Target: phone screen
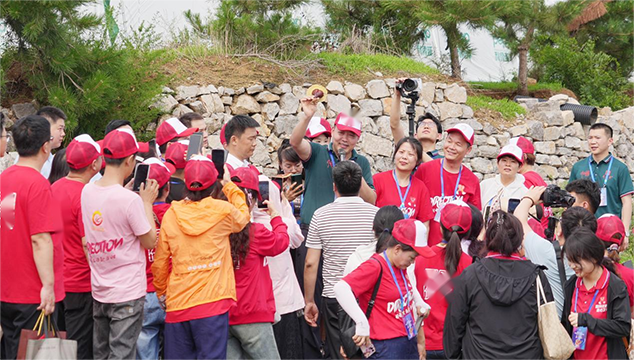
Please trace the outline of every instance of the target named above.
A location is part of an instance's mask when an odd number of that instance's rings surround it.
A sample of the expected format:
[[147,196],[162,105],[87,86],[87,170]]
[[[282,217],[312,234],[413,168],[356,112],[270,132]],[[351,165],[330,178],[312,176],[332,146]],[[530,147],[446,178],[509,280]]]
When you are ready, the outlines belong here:
[[140,189],[140,185],[146,181],[148,177],[149,169],[149,165],[147,164],[137,164],[135,171],[133,186],[132,190],[135,191],[139,191]]
[[293,174],[295,175],[291,175],[291,180],[293,184],[302,184],[303,179],[301,178],[303,177],[302,174]]
[[515,210],[519,204],[521,200],[519,199],[509,199],[508,204],[507,212],[513,214]]
[[196,133],[192,134],[189,139],[189,144],[186,159],[188,162],[192,156],[197,154],[201,154],[202,151],[202,147],[203,135],[200,131]]
[[226,156],[226,151],[223,149],[213,149],[212,152],[212,160],[218,172],[218,179],[222,179],[224,175],[224,167]]
[[267,181],[260,181],[259,184],[259,192],[262,199],[263,200],[258,200],[258,208],[264,208],[268,207],[262,203],[267,200],[269,200],[269,182]]

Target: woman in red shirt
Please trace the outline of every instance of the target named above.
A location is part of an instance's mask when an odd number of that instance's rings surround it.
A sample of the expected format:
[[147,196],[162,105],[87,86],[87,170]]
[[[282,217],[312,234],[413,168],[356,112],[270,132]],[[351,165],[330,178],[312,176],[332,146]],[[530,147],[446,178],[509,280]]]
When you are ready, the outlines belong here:
[[576,349],[573,354],[573,359],[627,359],[626,349],[623,341],[623,337],[629,337],[631,325],[631,313],[626,285],[616,274],[614,265],[609,258],[604,257],[605,247],[601,240],[590,230],[586,228],[577,228],[566,240],[564,251],[570,266],[574,271],[576,276],[569,279],[565,285],[564,293],[565,297],[562,319],[563,324],[571,335]]
[[447,204],[441,213],[440,222],[443,236],[443,240],[438,244],[423,249],[421,256],[417,258],[414,269],[417,289],[425,301],[429,303],[433,310],[424,324],[424,329],[426,341],[425,345],[428,359],[445,359],[443,348],[443,331],[447,307],[445,296],[452,290],[447,286],[450,279],[461,274],[463,270],[472,263],[472,257],[462,251],[461,241],[469,235],[472,223],[472,211],[469,205],[459,199]]
[[[409,281],[406,270],[414,261],[418,254],[413,246],[418,232],[422,231],[414,219],[404,219],[396,222],[391,233],[387,229],[381,237],[387,237],[387,249],[380,253],[375,254],[336,284],[334,289],[337,300],[345,312],[355,321],[356,329],[353,339],[366,356],[375,359],[419,359],[414,312],[415,307],[418,316],[424,316],[429,308]],[[380,282],[373,309],[368,320],[363,312],[367,308],[377,280]]]
[[[267,200],[263,202],[268,206],[267,211],[271,218],[272,231],[267,229],[262,223],[250,223],[239,233],[230,235],[231,253],[234,264],[234,268],[236,287],[237,305],[229,310],[229,336],[227,344],[227,359],[276,359],[280,358],[276,344],[272,325],[274,321],[275,311],[275,300],[268,265],[265,258],[279,255],[289,247],[289,237],[286,226],[279,214]],[[251,211],[259,198],[258,174],[251,167],[243,167],[234,170],[231,174],[232,180],[244,192]]]
[[426,186],[422,181],[412,176],[414,171],[422,158],[422,146],[419,141],[412,137],[407,137],[402,139],[396,144],[393,158],[394,166],[394,170],[382,172],[374,175],[373,180],[377,197],[375,205],[379,207],[390,205],[395,205],[403,212],[405,219],[410,218],[416,219],[424,223],[427,228],[429,228],[429,222],[433,217],[430,195]]

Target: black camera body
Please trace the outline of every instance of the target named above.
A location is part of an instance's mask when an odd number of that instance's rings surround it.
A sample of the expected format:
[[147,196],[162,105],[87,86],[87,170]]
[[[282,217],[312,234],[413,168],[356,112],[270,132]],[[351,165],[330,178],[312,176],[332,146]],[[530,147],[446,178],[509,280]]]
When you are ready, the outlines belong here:
[[410,99],[411,100],[410,104],[406,107],[406,113],[408,117],[409,125],[409,136],[414,136],[414,126],[415,110],[416,104],[419,98],[419,94],[418,90],[419,86],[418,81],[408,78],[401,82],[396,84],[396,89],[402,96]]
[[549,185],[546,189],[542,195],[540,199],[543,201],[543,205],[547,207],[562,208],[568,208],[572,206],[576,200],[575,198],[566,191],[562,189],[556,185]]
[[401,83],[397,83],[396,85],[396,89],[400,92],[402,96],[406,97],[410,97],[409,93],[416,91],[418,89],[418,85],[417,81],[409,78],[407,78]]

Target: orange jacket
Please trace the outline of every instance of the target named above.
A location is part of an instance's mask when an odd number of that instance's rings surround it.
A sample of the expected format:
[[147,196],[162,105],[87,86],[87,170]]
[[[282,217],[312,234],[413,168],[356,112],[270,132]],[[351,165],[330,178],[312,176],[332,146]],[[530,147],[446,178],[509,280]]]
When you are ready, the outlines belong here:
[[[236,299],[236,292],[232,258],[230,249],[229,234],[241,231],[250,220],[250,214],[243,192],[231,181],[222,188],[229,202],[214,199],[210,197],[194,203],[190,200],[174,201],[163,217],[152,270],[157,297],[166,294],[166,307],[168,312],[188,309],[199,305],[211,303],[225,299]],[[169,262],[170,256],[172,267],[170,273]]]

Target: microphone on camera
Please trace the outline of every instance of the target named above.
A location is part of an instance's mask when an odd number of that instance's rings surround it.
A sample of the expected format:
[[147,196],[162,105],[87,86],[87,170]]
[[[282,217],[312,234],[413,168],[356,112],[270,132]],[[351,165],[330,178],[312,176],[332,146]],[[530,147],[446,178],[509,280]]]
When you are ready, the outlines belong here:
[[340,161],[345,161],[346,159],[346,153],[344,149],[339,149],[339,157]]

